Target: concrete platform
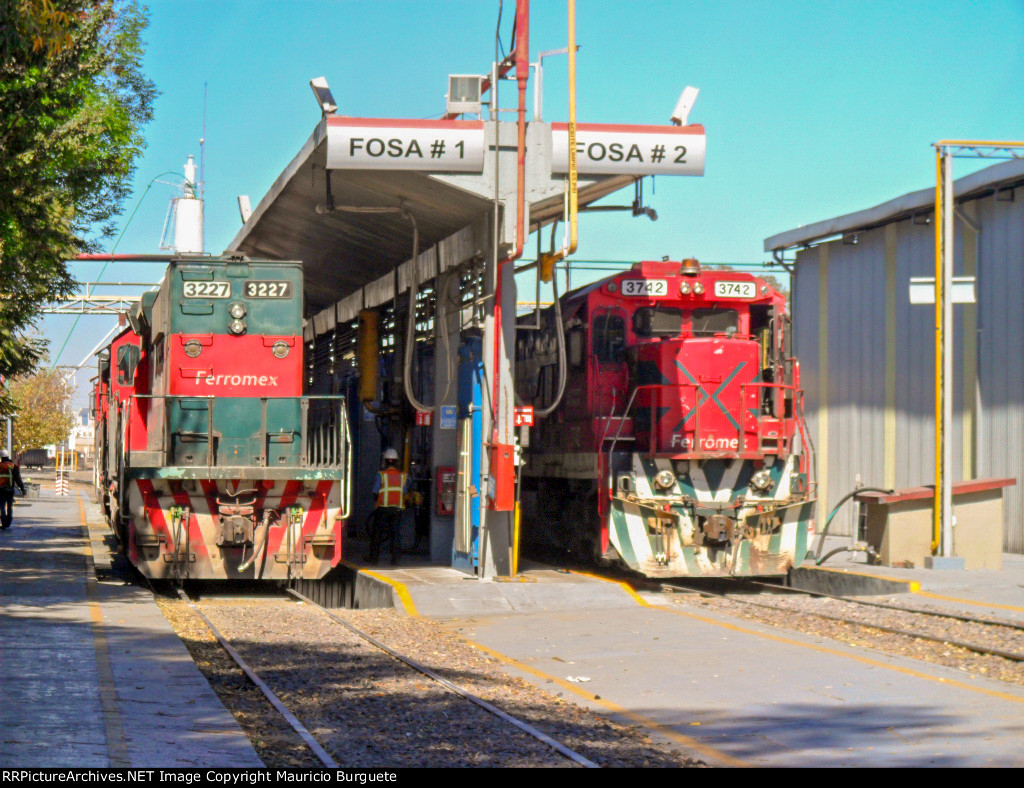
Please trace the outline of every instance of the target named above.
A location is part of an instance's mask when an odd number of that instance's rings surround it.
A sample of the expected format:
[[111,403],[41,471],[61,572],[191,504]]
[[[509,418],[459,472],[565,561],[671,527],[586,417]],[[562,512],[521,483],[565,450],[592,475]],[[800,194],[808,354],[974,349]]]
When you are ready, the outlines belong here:
[[[386,569],[353,566],[349,569],[364,582],[388,589],[396,607],[431,617],[504,664],[509,672],[627,723],[642,725],[692,756],[723,766],[935,767],[1024,766],[1024,688],[953,669],[671,604],[663,594],[638,592],[616,582],[543,568],[526,569],[522,581],[483,583],[449,569],[423,566]],[[948,572],[868,566],[856,561],[830,561],[828,569],[808,570],[876,594],[921,596],[930,604],[992,613],[1009,619],[1023,616],[1024,556],[1007,556],[1001,572]]]
[[[1024,622],[1024,556],[1004,552],[1001,570],[957,570],[876,566],[865,563],[865,555],[849,553],[835,556],[820,567],[814,569],[812,560],[794,575],[796,587],[842,595],[915,595],[932,605],[989,614],[1010,620]],[[849,540],[830,539],[822,555],[833,547],[848,544]]]
[[721,615],[667,604],[660,594],[640,594],[633,607],[593,611],[569,611],[469,617],[447,620],[444,625],[504,663],[509,672],[631,724],[641,724],[682,750],[715,765],[789,767],[905,767],[1024,766],[1024,689],[947,667],[896,657]]
[[[262,762],[236,722],[207,683],[148,592],[113,581],[98,581],[93,569],[92,547],[82,523],[88,519],[98,549],[107,531],[94,507],[86,508],[77,496],[59,497],[44,489],[40,499],[17,499],[14,525],[0,536],[0,767],[130,767],[135,768],[262,767]],[[108,555],[97,550],[100,575],[109,577]]]
[[405,565],[387,568],[346,563],[347,569],[355,576],[352,581],[354,590],[349,599],[350,607],[393,607],[408,614],[441,619],[452,617],[571,610],[596,610],[633,607],[636,603],[627,587],[582,574],[563,572],[547,567],[527,565],[514,579],[481,580],[454,569],[415,562],[404,558]]
[[[406,555],[398,567],[364,565],[350,560],[336,570],[334,592],[316,599],[326,606],[359,608],[392,607],[409,614],[441,619],[454,617],[583,609],[594,610],[628,607],[636,604],[627,585],[577,572],[567,572],[527,562],[517,578],[482,581],[454,569],[434,565],[422,558]],[[897,597],[912,594],[927,599],[927,604],[1024,621],[1024,556],[1004,553],[1002,570],[950,570],[875,566],[865,563],[863,554],[836,555],[819,568],[811,559],[790,574],[790,584],[797,588],[836,595]],[[308,583],[298,590],[314,597],[318,590],[316,583]],[[847,541],[832,537],[822,554]]]

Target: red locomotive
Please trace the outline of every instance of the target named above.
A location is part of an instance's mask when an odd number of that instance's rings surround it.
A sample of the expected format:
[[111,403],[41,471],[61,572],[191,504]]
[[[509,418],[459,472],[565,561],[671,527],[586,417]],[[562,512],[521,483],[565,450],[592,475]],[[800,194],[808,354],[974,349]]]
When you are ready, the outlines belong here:
[[344,397],[303,397],[302,272],[300,263],[255,261],[244,258],[173,258],[159,290],[148,293],[129,315],[130,324],[101,354],[94,396],[97,459],[96,486],[109,520],[129,560],[147,577],[174,579],[319,579],[341,561],[343,524],[350,502],[351,459],[349,426]]
[[703,270],[695,259],[680,262],[649,261],[563,296],[532,328],[524,318],[517,332],[517,390],[521,399],[541,410],[558,403],[530,434],[523,472],[526,541],[556,546],[587,559],[617,560],[648,576],[783,575],[806,555],[813,508],[808,481],[808,459],[799,363],[792,355],[790,318],[785,297],[765,279],[734,271]]

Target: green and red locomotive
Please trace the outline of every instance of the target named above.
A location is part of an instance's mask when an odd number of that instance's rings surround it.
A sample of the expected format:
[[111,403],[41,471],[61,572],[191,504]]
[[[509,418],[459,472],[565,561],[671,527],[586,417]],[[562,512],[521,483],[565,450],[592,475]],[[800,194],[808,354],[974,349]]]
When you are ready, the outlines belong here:
[[517,390],[520,397],[540,410],[554,408],[531,433],[523,470],[526,541],[565,549],[584,559],[616,560],[650,577],[783,575],[806,556],[813,511],[799,363],[791,354],[790,319],[784,295],[764,278],[729,270],[702,270],[697,260],[638,262],[631,269],[569,293],[530,326],[531,318],[522,319],[517,335]]
[[351,443],[345,398],[304,396],[302,267],[298,262],[256,261],[240,257],[182,257],[172,259],[159,289],[146,294],[129,315],[130,324],[100,355],[99,374],[94,391],[97,452],[96,485],[110,522],[128,558],[146,577],[158,579],[319,579],[341,561],[343,526],[350,505]]

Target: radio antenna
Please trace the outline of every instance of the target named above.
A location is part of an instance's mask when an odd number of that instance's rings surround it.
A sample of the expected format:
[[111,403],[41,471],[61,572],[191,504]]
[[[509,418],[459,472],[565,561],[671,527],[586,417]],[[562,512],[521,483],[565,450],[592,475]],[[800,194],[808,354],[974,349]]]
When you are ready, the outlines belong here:
[[199,198],[204,200],[205,188],[205,147],[207,119],[207,87],[208,83],[204,81],[203,121],[203,129],[202,136],[200,140],[200,173]]

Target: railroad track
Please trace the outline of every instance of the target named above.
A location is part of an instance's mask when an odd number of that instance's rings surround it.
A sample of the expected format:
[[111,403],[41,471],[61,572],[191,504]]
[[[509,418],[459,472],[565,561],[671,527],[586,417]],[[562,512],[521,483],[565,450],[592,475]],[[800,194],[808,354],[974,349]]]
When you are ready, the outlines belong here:
[[[773,604],[736,593],[719,592],[689,584],[661,583],[663,589],[714,597],[747,606],[814,617],[840,623],[873,629],[883,632],[960,648],[979,654],[995,657],[1017,663],[1024,662],[1024,626],[1018,623],[910,607],[814,592],[808,592],[755,581],[737,582],[738,590],[752,587],[766,589],[759,593],[759,597],[820,599],[856,607],[867,607],[886,610],[898,617],[904,624],[893,626],[893,619],[883,623],[876,620],[832,614],[839,611],[816,610],[806,605]],[[960,622],[969,625],[971,636],[987,642],[974,642],[939,631],[921,631],[920,622],[931,619]],[[1018,645],[1008,649],[1003,645],[1007,642]]]
[[[597,764],[552,738],[535,727],[509,714],[464,688],[450,681],[416,660],[395,650],[297,592],[288,590],[290,596],[385,653],[394,660],[411,668],[447,690],[545,745],[564,759],[586,768],[599,768]],[[334,759],[272,689],[269,684],[243,658],[236,648],[202,609],[200,605],[179,588],[178,594],[204,621],[223,648],[250,680],[257,686],[273,707],[309,748],[324,767],[338,768],[339,764]]]

